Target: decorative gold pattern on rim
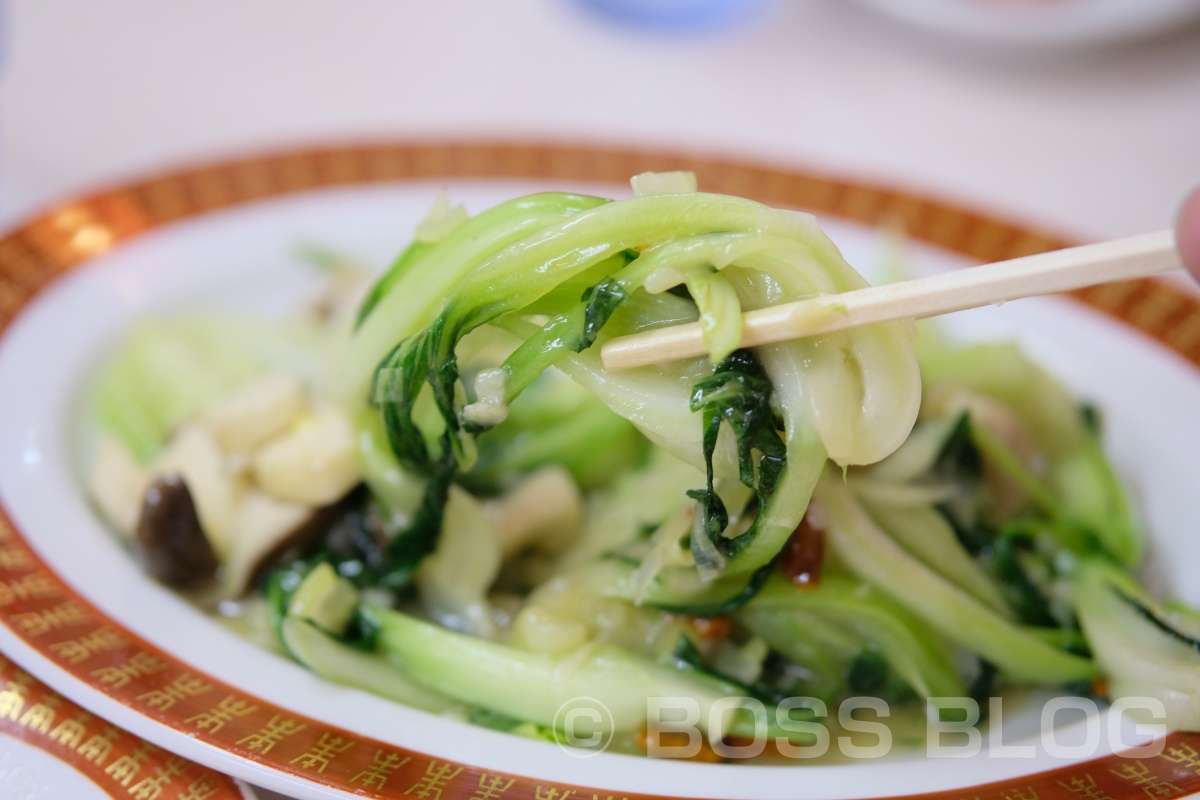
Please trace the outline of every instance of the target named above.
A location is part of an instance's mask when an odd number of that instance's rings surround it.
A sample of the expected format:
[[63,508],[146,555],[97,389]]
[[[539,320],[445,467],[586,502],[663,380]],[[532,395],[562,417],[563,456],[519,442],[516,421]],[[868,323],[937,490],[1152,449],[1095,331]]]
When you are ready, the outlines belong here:
[[[42,214],[0,239],[0,332],[33,297],[63,273],[145,231],[206,212],[264,199],[337,186],[429,179],[534,179],[616,184],[643,170],[695,170],[705,190],[743,195],[774,205],[797,207],[868,224],[902,226],[912,238],[982,261],[996,261],[1070,245],[1059,237],[908,192],[809,172],[791,172],[735,161],[668,152],[522,143],[408,142],[324,148],[255,157],[184,170],[90,195]],[[200,673],[137,637],[87,603],[37,556],[0,506],[0,621],[24,642],[79,681],[175,731],[281,773],[360,794],[384,798],[418,797],[438,800],[607,798],[608,793],[577,786],[545,786],[530,778],[485,772],[468,764],[447,762],[355,735],[273,705]],[[1047,800],[1053,798],[1175,797],[1200,790],[1200,734],[1171,734],[1161,755],[1141,760],[1112,756],[989,785],[923,795],[940,800],[968,796],[982,800]],[[1074,298],[1153,338],[1200,369],[1200,301],[1160,281],[1142,280],[1079,291]],[[22,727],[27,686],[14,676],[0,694],[0,728],[13,722],[26,732],[42,728],[32,716]],[[128,770],[148,768],[152,758],[174,758],[153,750],[126,752]],[[105,747],[102,739],[80,743],[77,754]],[[622,800],[659,800],[646,795],[624,795]]]
[[165,751],[109,724],[55,693],[0,655],[0,735],[7,735],[42,750],[86,777],[111,797],[151,800],[241,800],[244,796],[233,779]]

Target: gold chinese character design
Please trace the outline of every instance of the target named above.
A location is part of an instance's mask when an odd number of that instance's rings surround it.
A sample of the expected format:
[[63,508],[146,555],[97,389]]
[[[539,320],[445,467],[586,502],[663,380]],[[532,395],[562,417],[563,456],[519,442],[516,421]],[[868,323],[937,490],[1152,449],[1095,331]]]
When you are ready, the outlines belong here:
[[32,637],[41,636],[59,629],[88,623],[90,618],[86,611],[74,601],[67,601],[44,611],[16,614],[12,617],[22,631]]
[[6,687],[0,691],[0,718],[7,718],[16,721],[20,718],[28,698],[29,686],[32,679],[27,673],[18,670],[17,677],[7,682]]
[[574,790],[564,790],[551,786],[548,787],[538,784],[535,789],[535,800],[567,800],[574,792]]
[[383,750],[377,750],[373,758],[372,766],[358,773],[351,779],[351,783],[360,783],[366,788],[382,789],[393,772],[410,761],[411,757],[407,756],[403,757],[396,753]]
[[497,800],[516,782],[511,778],[506,779],[502,776],[490,776],[485,772],[479,776],[479,787],[472,796],[470,800]]
[[103,734],[92,736],[78,748],[77,752],[87,760],[101,766],[112,752],[114,744],[121,734],[118,728],[107,726]]
[[92,720],[92,716],[86,712],[80,711],[73,718],[61,720],[49,733],[50,739],[66,747],[74,749],[79,747],[87,731],[86,724]]
[[1003,800],[1038,800],[1038,793],[1031,787],[1019,787],[1007,792],[1002,793]]
[[251,751],[256,751],[264,755],[270,752],[272,748],[286,737],[305,729],[307,725],[275,714],[268,723],[256,733],[238,740],[237,744],[244,745]]
[[448,762],[429,761],[424,777],[406,791],[405,795],[412,796],[426,800],[441,800],[441,794],[444,787],[462,771],[462,767],[454,767]]
[[0,569],[14,571],[22,571],[32,569],[34,565],[30,553],[20,545],[14,544],[6,544],[0,547]]
[[1158,757],[1170,762],[1193,770],[1200,776],[1200,757],[1195,748],[1185,742],[1167,747]]
[[180,700],[201,695],[211,691],[212,685],[194,676],[185,674],[178,677],[167,686],[160,690],[155,690],[141,694],[137,697],[155,709],[166,710],[172,707]]
[[148,743],[144,743],[132,752],[116,759],[105,768],[105,774],[111,777],[122,786],[128,787],[136,776],[145,760],[158,748]]
[[315,769],[317,773],[323,773],[326,768],[334,757],[348,750],[356,744],[355,740],[350,740],[328,733],[323,733],[315,746],[307,752],[292,759],[289,763],[298,764],[305,769]]
[[18,721],[21,726],[29,728],[40,733],[48,733],[56,715],[55,710],[60,703],[57,697],[49,696],[25,710]]
[[218,792],[219,788],[210,776],[203,776],[190,784],[188,788],[182,793],[178,795],[177,800],[207,800],[213,796]]
[[1182,791],[1174,784],[1169,782],[1165,779],[1152,773],[1148,765],[1143,760],[1136,760],[1131,763],[1124,764],[1120,769],[1111,769],[1111,773],[1131,784],[1140,788],[1149,798],[1168,798],[1180,795]]
[[124,662],[118,665],[104,667],[93,671],[91,674],[99,679],[101,683],[108,685],[114,688],[123,688],[135,679],[161,672],[166,668],[166,664],[156,657],[144,651],[137,651]]
[[1080,776],[1076,776],[1064,781],[1059,781],[1058,784],[1080,800],[1112,800],[1112,798],[1099,787],[1095,779],[1091,774],[1086,773]]
[[107,628],[101,628],[85,636],[74,639],[65,640],[51,645],[51,649],[61,657],[73,664],[79,664],[97,653],[116,649],[127,644],[127,640],[116,632]]
[[[0,734],[13,735],[79,769],[114,797],[127,795],[134,800],[176,800],[183,785],[197,777],[188,771],[198,769],[194,764],[126,734],[119,728],[95,717],[40,683],[31,675],[4,660],[0,664],[0,703],[4,709],[0,721]],[[206,797],[216,793],[224,798],[225,778],[209,773],[209,783],[194,787],[196,796]],[[0,775],[0,800],[7,800],[11,792]]]
[[156,769],[154,775],[144,778],[129,789],[130,795],[137,800],[159,800],[165,787],[188,768],[189,764],[184,758],[173,756],[167,760],[165,765]]
[[257,710],[258,706],[234,695],[228,695],[214,707],[203,713],[187,718],[187,722],[194,724],[196,728],[215,733],[236,717],[245,716]]
[[20,600],[49,598],[61,596],[61,592],[55,583],[46,575],[39,573],[34,573],[6,582],[0,582],[0,607],[9,605]]

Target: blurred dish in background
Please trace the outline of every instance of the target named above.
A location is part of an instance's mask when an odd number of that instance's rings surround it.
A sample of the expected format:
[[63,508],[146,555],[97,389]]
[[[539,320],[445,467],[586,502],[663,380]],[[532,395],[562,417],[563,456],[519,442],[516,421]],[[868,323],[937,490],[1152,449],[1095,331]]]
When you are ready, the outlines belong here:
[[581,0],[582,4],[611,18],[640,27],[667,30],[671,29],[689,31],[714,29],[739,22],[755,14],[766,4],[764,0]]
[[907,0],[901,3],[894,0],[860,0],[865,4],[887,15],[913,25],[942,34],[979,41],[1020,45],[1089,45],[1136,38],[1166,31],[1184,24],[1200,15],[1200,0]]

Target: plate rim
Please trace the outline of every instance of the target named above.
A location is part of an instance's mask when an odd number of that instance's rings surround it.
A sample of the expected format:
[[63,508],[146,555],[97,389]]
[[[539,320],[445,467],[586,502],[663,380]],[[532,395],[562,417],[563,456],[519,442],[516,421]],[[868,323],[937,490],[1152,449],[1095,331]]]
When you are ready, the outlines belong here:
[[[65,274],[144,232],[204,214],[253,202],[333,188],[428,180],[565,180],[617,185],[646,170],[683,169],[696,171],[705,190],[749,196],[769,204],[796,207],[873,226],[902,226],[910,238],[980,261],[995,261],[1070,245],[1070,240],[952,202],[868,181],[838,177],[815,170],[770,167],[743,160],[639,148],[530,142],[404,140],[328,146],[264,153],[178,169],[64,201],[0,237],[0,337],[35,297]],[[205,680],[181,661],[144,641],[90,604],[50,568],[13,523],[0,496],[0,593],[1,636],[29,658],[26,667],[62,693],[119,703],[155,722],[144,737],[169,748],[179,733],[198,740],[248,770],[243,776],[266,785],[303,780],[315,787],[353,793],[377,787],[385,797],[412,793],[439,764],[423,754],[378,742],[342,751],[339,770],[306,768],[245,746],[245,726],[197,726],[212,704],[184,695],[162,708],[156,700],[188,680]],[[1153,339],[1200,370],[1200,299],[1159,280],[1140,280],[1077,291],[1071,297]],[[1138,794],[1133,779],[1107,767],[1107,757],[969,789],[981,797],[1093,778],[1114,797]],[[456,781],[441,787],[450,797],[475,798],[491,776],[508,793],[544,798],[546,788],[533,777],[485,772],[465,762],[448,765]],[[1191,791],[1200,790],[1200,773],[1183,765],[1154,758],[1152,775]],[[322,741],[348,741],[356,735],[305,717],[306,735],[317,748]],[[212,678],[231,701],[260,709],[264,701]],[[371,748],[396,756],[386,774],[372,772]],[[1200,748],[1200,734],[1170,734],[1169,746]],[[52,642],[40,638],[54,618],[63,623],[48,630],[69,630],[73,637]],[[570,793],[605,797],[605,790],[559,785],[558,800]],[[64,646],[87,641],[98,634],[115,645],[93,649]],[[43,592],[12,592],[22,580],[42,587]],[[949,797],[967,790],[955,789],[920,796]],[[286,712],[288,718],[302,716],[278,706],[262,711]]]
[[247,800],[255,796],[241,781],[163,749],[82,708],[59,694],[9,659],[0,655],[0,734],[42,751],[63,767],[77,773],[111,798],[157,794],[175,797],[203,797],[207,800]]

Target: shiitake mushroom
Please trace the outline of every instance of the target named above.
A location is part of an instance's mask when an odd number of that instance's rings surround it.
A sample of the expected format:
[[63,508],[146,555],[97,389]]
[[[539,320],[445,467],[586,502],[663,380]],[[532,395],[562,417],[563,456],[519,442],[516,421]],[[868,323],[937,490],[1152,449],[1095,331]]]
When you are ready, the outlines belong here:
[[[135,556],[147,574],[171,588],[188,591],[203,590],[214,582],[222,565],[201,525],[195,502],[184,478],[179,473],[166,473],[155,477],[145,493],[133,540]],[[239,531],[223,569],[222,594],[236,599],[247,593],[273,562],[304,555],[339,526],[352,511],[364,505],[365,491],[359,488],[337,502],[296,514],[297,505],[284,503],[286,513],[268,514],[250,529]]]
[[151,576],[170,587],[178,589],[196,589],[214,580],[219,563],[217,556],[203,531],[192,495],[181,475],[170,473],[156,477],[146,491],[134,536],[135,553],[144,570]]

